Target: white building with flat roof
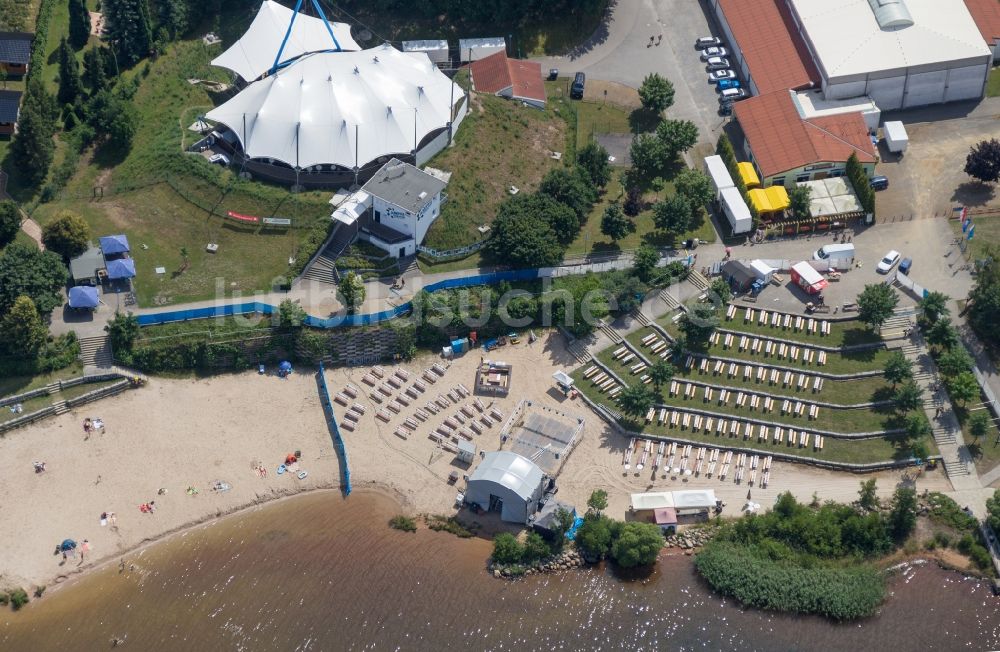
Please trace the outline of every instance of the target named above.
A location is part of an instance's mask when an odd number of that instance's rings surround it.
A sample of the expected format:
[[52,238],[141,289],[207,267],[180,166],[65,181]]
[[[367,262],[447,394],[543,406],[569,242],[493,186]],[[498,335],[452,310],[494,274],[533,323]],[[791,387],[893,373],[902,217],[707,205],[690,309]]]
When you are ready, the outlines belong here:
[[791,13],[819,71],[825,100],[834,100],[869,96],[882,111],[953,101],[982,98],[993,55],[963,0],[787,0]]

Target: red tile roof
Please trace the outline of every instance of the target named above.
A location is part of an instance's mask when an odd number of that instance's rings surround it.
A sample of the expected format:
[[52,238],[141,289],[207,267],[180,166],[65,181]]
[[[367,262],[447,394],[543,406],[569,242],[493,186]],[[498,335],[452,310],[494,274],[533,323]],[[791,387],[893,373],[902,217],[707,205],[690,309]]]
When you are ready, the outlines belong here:
[[502,51],[470,63],[471,74],[474,87],[476,91],[496,94],[510,88],[514,98],[546,102],[546,96],[539,63],[529,61],[510,59]]
[[995,45],[1000,37],[1000,3],[996,0],[965,0],[965,3],[984,39],[990,46]]
[[806,120],[801,118],[788,90],[780,90],[735,103],[734,113],[746,137],[762,175],[768,177],[811,164],[825,161],[845,162],[853,152],[861,162],[875,162],[876,154],[863,118],[860,112],[818,117]]
[[752,78],[760,94],[792,88],[797,89],[808,86],[810,81],[820,84],[820,77],[812,58],[795,25],[785,0],[718,0],[732,33],[742,52]]

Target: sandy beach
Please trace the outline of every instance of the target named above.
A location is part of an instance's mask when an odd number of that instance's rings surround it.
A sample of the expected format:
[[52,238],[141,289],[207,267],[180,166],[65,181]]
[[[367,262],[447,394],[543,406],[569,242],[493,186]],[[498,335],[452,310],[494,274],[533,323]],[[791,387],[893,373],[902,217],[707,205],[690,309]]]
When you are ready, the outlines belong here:
[[[180,529],[247,506],[310,489],[338,487],[341,483],[338,460],[322,413],[314,371],[304,369],[285,380],[252,372],[199,379],[151,379],[147,386],[13,432],[0,440],[0,490],[4,497],[0,511],[0,586],[52,584]],[[712,487],[728,505],[726,514],[735,516],[746,498],[747,486],[710,478],[691,478],[685,481],[623,472],[621,461],[625,440],[578,400],[567,399],[554,389],[552,372],[576,366],[557,334],[545,334],[537,343],[506,346],[490,355],[513,365],[512,391],[505,399],[488,398],[507,416],[522,398],[586,419],[581,440],[567,460],[558,479],[559,499],[585,509],[586,499],[595,487],[609,491],[609,514],[621,518],[629,506],[629,492],[697,486]],[[450,363],[447,372],[424,396],[385,424],[374,417],[376,406],[366,395],[373,389],[361,381],[369,367],[328,369],[326,377],[332,395],[350,383],[362,391],[357,401],[369,408],[354,432],[344,431],[354,488],[383,488],[394,493],[407,513],[453,514],[457,487],[447,484],[449,472],[470,473],[426,436],[445,415],[431,419],[405,441],[393,431],[417,406],[460,383],[472,389],[480,352],[473,352]],[[798,498],[847,501],[856,498],[860,476],[828,472],[800,465],[775,464],[768,489],[753,488],[753,500],[767,506],[782,491],[791,490]],[[53,555],[55,546],[65,538],[90,542],[85,559]],[[298,468],[309,473],[305,479],[275,473],[287,454],[300,449],[303,456]],[[500,448],[499,423],[474,440],[481,451]],[[941,471],[920,477],[917,489],[951,490]],[[441,358],[427,355],[401,366],[414,378]],[[879,473],[879,493],[889,496],[904,472]],[[103,419],[107,430],[86,437],[81,425],[86,417]],[[117,524],[100,525],[101,512],[115,512]],[[232,485],[225,493],[210,489],[216,479]],[[139,505],[155,500],[156,511],[150,514],[140,512]],[[47,471],[34,474],[33,461],[46,461]],[[268,470],[264,478],[254,468],[259,462]]]

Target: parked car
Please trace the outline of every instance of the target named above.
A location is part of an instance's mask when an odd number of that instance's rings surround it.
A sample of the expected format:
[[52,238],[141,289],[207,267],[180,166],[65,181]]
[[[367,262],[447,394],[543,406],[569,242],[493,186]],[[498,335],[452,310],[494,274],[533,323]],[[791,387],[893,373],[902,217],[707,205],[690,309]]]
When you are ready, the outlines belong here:
[[723,57],[710,57],[706,62],[708,70],[717,70],[721,69],[730,68],[730,63],[728,59]]
[[709,75],[710,80],[714,82],[722,80],[731,79],[736,79],[736,74],[733,70],[729,69],[720,69],[711,71]]
[[695,45],[696,49],[704,49],[710,47],[714,47],[723,45],[723,41],[719,38],[714,36],[705,36],[697,39]]
[[877,272],[887,274],[898,262],[900,258],[900,253],[895,250],[890,250],[877,265],[876,268]]
[[871,178],[870,182],[872,189],[877,191],[887,189],[889,186],[889,181],[887,177],[883,176],[875,176]]
[[718,113],[722,116],[728,116],[732,115],[733,111],[733,102],[728,100],[720,101]]
[[745,90],[741,88],[728,88],[720,91],[721,98],[728,100],[740,100],[745,98],[748,96]]
[[224,154],[220,153],[216,153],[209,158],[209,162],[215,164],[219,164],[223,166],[229,166],[230,162],[229,158]]
[[586,78],[585,73],[581,72],[577,72],[571,85],[570,96],[573,99],[583,99]]
[[733,79],[727,79],[717,82],[717,89],[720,90],[739,88],[740,86],[740,81]]
[[716,47],[709,47],[703,50],[701,54],[702,60],[706,61],[713,57],[725,57],[729,54],[726,49],[722,47],[714,46]]
[[901,273],[908,275],[912,265],[912,259],[907,257],[902,259],[899,264],[898,271]]

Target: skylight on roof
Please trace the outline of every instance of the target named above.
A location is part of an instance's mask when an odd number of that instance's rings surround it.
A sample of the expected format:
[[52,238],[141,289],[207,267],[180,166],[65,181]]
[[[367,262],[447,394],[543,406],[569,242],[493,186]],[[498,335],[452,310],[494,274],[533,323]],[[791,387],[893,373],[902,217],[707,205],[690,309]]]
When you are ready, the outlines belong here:
[[868,0],[877,21],[881,29],[886,30],[900,29],[912,26],[914,22],[903,0]]

